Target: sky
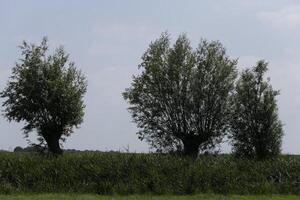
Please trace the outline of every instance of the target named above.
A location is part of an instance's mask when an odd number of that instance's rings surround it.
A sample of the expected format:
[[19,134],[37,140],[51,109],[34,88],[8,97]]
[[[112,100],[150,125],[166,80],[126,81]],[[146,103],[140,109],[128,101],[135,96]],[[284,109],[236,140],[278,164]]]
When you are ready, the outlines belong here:
[[[151,42],[159,37],[162,32],[168,31],[173,41],[182,33],[186,33],[195,47],[203,37],[209,40],[218,40],[225,46],[230,57],[239,59],[238,68],[253,67],[258,60],[263,59],[269,63],[269,70],[268,75],[274,88],[279,89],[281,93],[278,97],[279,116],[284,125],[283,152],[291,154],[300,154],[299,112],[300,108],[300,1],[294,0],[205,0],[201,1],[195,0],[184,1],[180,0],[95,0],[77,1],[59,0],[45,1],[29,0],[25,1],[17,0],[0,0],[0,91],[4,88],[13,67],[20,57],[20,50],[18,46],[24,40],[33,43],[39,43],[44,36],[48,37],[51,50],[63,45],[78,68],[82,70],[88,79],[88,91],[85,97],[86,107],[84,121],[80,127],[67,140],[64,144],[64,148],[99,150],[103,151],[116,150],[136,152],[149,152],[149,145],[138,140],[136,133],[137,129],[127,110],[128,105],[123,99],[121,93],[130,85],[133,74],[139,73],[138,65],[141,61],[141,57]],[[22,134],[22,123],[8,122],[4,117],[0,115],[0,149],[12,150],[17,146],[25,147],[27,143]],[[226,144],[222,146],[222,152],[230,152],[230,146]],[[31,140],[35,139],[35,133],[32,133]]]

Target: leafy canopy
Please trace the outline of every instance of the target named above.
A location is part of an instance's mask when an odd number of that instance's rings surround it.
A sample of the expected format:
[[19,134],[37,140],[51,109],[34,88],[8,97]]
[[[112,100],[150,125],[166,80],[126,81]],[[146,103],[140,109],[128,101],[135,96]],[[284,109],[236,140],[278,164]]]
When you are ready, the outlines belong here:
[[229,95],[234,87],[234,81],[236,77],[236,61],[229,58],[226,54],[225,48],[217,41],[210,42],[203,40],[200,42],[197,49],[193,50],[187,37],[184,35],[179,36],[172,48],[168,34],[164,33],[160,38],[151,43],[149,47],[142,57],[142,62],[139,66],[141,74],[134,77],[130,88],[127,88],[123,95],[130,105],[129,109],[135,122],[140,129],[138,133],[139,138],[148,142],[159,151],[183,151],[188,155],[197,155],[199,149],[204,150],[212,148],[219,143],[228,128],[230,117]]
[[12,74],[5,89],[0,94],[2,98],[6,98],[3,104],[5,108],[4,113],[8,120],[14,120],[18,122],[24,121],[25,125],[23,129],[26,136],[35,129],[37,132],[40,140],[42,141],[52,136],[59,139],[63,136],[69,136],[72,132],[72,128],[82,123],[84,114],[84,107],[83,96],[86,92],[87,84],[86,80],[83,74],[75,68],[74,63],[68,61],[68,56],[62,47],[58,48],[53,55],[47,55],[48,46],[46,37],[43,39],[40,45],[29,44],[24,41],[20,47],[22,51],[22,57],[12,70]]
[[279,91],[273,89],[268,80],[265,80],[264,76],[267,71],[267,63],[263,61],[259,61],[253,69],[247,69],[242,72],[241,76],[236,85],[236,92],[233,99],[234,103],[232,126],[232,131],[233,149],[237,156],[252,158],[263,159],[273,157],[280,153],[283,133],[281,120],[279,120],[276,96],[279,95]]

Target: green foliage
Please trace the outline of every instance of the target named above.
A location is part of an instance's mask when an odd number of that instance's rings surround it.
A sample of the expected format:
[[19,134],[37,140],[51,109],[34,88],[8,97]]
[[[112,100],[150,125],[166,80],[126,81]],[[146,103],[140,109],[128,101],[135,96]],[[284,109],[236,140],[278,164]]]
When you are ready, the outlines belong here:
[[142,63],[138,66],[142,70],[140,75],[133,77],[132,85],[123,93],[124,97],[130,104],[129,110],[140,131],[138,132],[139,138],[148,142],[155,148],[162,152],[181,151],[188,155],[197,156],[199,149],[205,151],[213,148],[222,138],[228,127],[230,116],[229,94],[231,93],[234,87],[234,81],[236,77],[236,60],[231,60],[226,54],[225,48],[218,41],[208,42],[205,40],[201,41],[197,49],[193,50],[188,39],[185,35],[181,35],[176,41],[173,47],[170,46],[170,39],[167,34],[163,34],[160,38],[151,44],[145,53],[142,58]]
[[18,122],[25,121],[24,132],[27,137],[30,131],[36,130],[41,144],[45,139],[51,152],[58,153],[62,153],[59,144],[59,139],[63,139],[71,134],[74,126],[78,126],[82,121],[84,113],[83,95],[85,94],[87,85],[85,78],[80,71],[77,70],[72,62],[68,62],[68,56],[62,47],[58,48],[53,55],[47,56],[46,54],[48,49],[46,37],[44,38],[40,45],[28,44],[25,41],[20,47],[22,51],[22,57],[12,70],[12,74],[6,88],[0,94],[1,98],[5,98],[3,105],[5,108],[5,116],[9,121],[14,120]]
[[221,195],[211,194],[189,195],[131,195],[127,196],[121,195],[108,195],[102,196],[104,195],[86,194],[76,194],[72,193],[70,194],[33,194],[11,195],[0,195],[0,200],[299,200],[299,196],[295,195]]
[[63,193],[67,192],[105,194],[186,194],[209,193],[236,194],[300,194],[300,183],[299,179],[300,169],[300,158],[297,156],[283,156],[275,160],[257,161],[252,160],[236,159],[230,155],[210,156],[201,156],[196,161],[190,158],[158,154],[133,154],[111,153],[66,153],[62,156],[58,157],[47,157],[29,153],[0,153],[0,194],[20,192],[23,193]]
[[264,159],[276,156],[280,154],[283,131],[281,122],[278,117],[277,105],[275,97],[280,93],[272,88],[268,81],[264,80],[264,75],[267,70],[267,64],[263,61],[259,61],[255,67],[252,70],[248,69],[242,72],[241,76],[236,85],[236,92],[233,99],[234,101],[234,112],[232,124],[232,130],[233,148],[236,155],[243,157],[260,159]]

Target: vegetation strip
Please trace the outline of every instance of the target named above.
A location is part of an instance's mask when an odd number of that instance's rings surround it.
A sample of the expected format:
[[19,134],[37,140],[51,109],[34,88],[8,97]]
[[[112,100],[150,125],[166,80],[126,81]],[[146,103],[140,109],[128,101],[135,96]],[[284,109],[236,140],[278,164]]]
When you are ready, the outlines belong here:
[[36,195],[12,195],[0,196],[0,200],[299,200],[300,196],[284,195],[261,196],[241,196],[235,195],[231,196],[217,195],[206,195],[184,196],[152,196],[148,195],[142,196],[110,196],[88,195],[66,194],[40,194]]
[[103,153],[83,153],[67,153],[58,157],[47,157],[29,153],[0,153],[0,194],[9,194],[17,192],[26,193],[66,193],[70,192],[104,194],[118,194],[122,195],[135,194],[173,194],[177,195],[209,193],[228,194],[300,194],[300,188],[299,176],[300,172],[300,157],[296,156],[282,156],[277,159],[261,161],[237,159],[229,155],[207,156],[202,156],[195,161],[191,158],[177,156],[158,154]]

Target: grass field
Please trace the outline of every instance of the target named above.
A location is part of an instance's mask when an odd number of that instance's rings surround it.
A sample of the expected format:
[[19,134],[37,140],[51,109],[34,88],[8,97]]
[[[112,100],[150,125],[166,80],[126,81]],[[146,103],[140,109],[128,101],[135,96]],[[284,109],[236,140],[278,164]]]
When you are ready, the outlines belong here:
[[182,196],[168,196],[164,195],[158,196],[152,196],[148,195],[140,196],[111,196],[89,195],[80,195],[70,194],[66,195],[62,194],[42,194],[40,195],[0,195],[0,200],[299,200],[300,196],[278,195],[258,196],[254,195],[248,196],[241,196],[235,195],[231,196],[215,195],[202,195]]

